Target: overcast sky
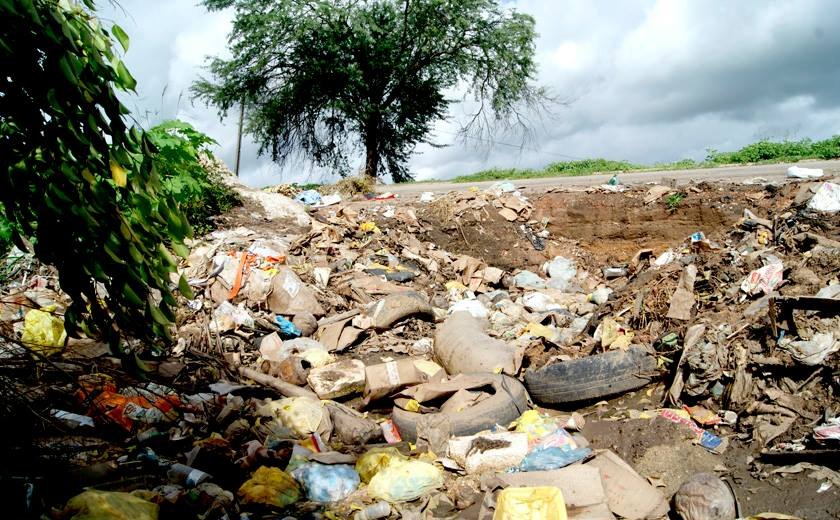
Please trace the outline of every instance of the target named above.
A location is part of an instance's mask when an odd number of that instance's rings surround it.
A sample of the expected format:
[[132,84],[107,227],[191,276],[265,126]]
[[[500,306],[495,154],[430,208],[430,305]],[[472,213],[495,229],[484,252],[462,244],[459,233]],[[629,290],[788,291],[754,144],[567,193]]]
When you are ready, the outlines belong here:
[[[419,180],[433,178],[443,179],[493,167],[539,167],[561,159],[600,157],[646,163],[704,157],[707,147],[728,151],[760,138],[823,138],[840,133],[840,33],[835,26],[840,17],[840,2],[835,0],[757,1],[666,1],[523,0],[505,3],[534,16],[537,23],[538,82],[569,102],[535,128],[536,135],[523,151],[500,143],[520,142],[512,138],[497,138],[498,144],[456,142],[452,133],[466,109],[453,105],[450,121],[441,122],[431,140],[448,148],[418,147],[409,167]],[[126,60],[138,83],[138,94],[124,99],[140,124],[147,125],[175,117],[188,121],[220,142],[217,153],[233,168],[236,139],[236,117],[220,121],[214,109],[190,102],[188,88],[201,72],[207,55],[223,54],[233,14],[229,12],[208,13],[193,0],[120,0],[118,6],[99,0],[101,18],[120,24],[132,38]],[[254,186],[319,179],[325,174],[300,163],[280,167],[257,155],[257,147],[246,138],[241,167],[243,181]]]

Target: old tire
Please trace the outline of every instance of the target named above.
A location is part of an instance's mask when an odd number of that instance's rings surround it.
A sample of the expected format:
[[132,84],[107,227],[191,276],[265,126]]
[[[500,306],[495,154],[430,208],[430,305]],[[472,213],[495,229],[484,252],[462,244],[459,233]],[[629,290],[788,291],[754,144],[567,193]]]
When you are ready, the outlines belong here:
[[467,409],[457,413],[424,414],[407,411],[397,407],[393,409],[392,418],[403,440],[414,442],[417,436],[416,430],[418,421],[424,416],[435,415],[447,415],[452,428],[452,434],[458,436],[470,435],[491,428],[497,424],[506,426],[527,410],[528,394],[524,386],[518,380],[505,375],[487,374],[480,374],[494,379],[491,384],[494,394],[488,398]]
[[525,384],[530,395],[535,402],[543,404],[560,404],[591,400],[609,396],[637,389],[649,383],[656,370],[656,359],[642,347],[632,345],[627,352],[617,350],[569,361],[552,364],[537,370],[528,370],[525,374]]

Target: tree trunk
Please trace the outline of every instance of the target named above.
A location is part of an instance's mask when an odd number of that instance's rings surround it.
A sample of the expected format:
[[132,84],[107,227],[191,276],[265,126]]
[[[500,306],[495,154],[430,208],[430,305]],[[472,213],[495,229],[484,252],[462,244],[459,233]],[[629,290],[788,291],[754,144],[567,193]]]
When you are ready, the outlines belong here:
[[[363,135],[366,154],[366,158],[364,174],[375,181],[378,179],[379,167],[379,155],[378,150],[379,146],[380,134],[379,130],[381,117],[376,111],[368,114],[366,118],[363,130]],[[372,96],[372,104],[382,97]]]
[[366,151],[365,175],[370,177],[375,180],[377,180],[378,176],[379,156],[377,148],[377,144],[376,133],[373,131],[367,134],[365,141]]

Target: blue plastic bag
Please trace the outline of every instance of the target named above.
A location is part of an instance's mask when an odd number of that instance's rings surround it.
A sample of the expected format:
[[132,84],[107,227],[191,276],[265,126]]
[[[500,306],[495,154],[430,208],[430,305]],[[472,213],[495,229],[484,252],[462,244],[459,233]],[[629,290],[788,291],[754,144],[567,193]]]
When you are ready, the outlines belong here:
[[292,471],[292,475],[306,490],[308,499],[315,502],[326,503],[340,501],[357,489],[360,483],[360,476],[351,465],[329,465],[311,462],[303,465]]
[[275,321],[280,330],[281,339],[287,339],[300,337],[302,333],[291,321],[281,316],[275,316]]
[[591,453],[591,448],[576,448],[572,449],[566,448],[551,447],[549,448],[539,448],[532,451],[523,459],[519,467],[520,471],[542,471],[558,469],[583,459]]
[[316,205],[321,203],[322,201],[320,193],[314,190],[306,190],[297,194],[294,199],[295,201],[300,202],[306,205]]

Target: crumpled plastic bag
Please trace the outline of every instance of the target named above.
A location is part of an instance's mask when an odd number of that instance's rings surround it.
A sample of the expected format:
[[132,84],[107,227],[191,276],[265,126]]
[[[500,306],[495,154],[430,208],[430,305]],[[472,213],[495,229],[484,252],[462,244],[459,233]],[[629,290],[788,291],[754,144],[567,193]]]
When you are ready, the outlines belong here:
[[728,520],[737,517],[735,500],[729,487],[715,475],[707,473],[701,473],[693,476],[683,483],[674,498],[675,509],[683,520]]
[[808,202],[807,207],[813,210],[832,213],[840,211],[840,184],[824,182],[820,187],[812,198]]
[[376,474],[396,460],[405,461],[409,459],[394,447],[388,447],[372,448],[357,459],[355,467],[363,482],[369,483]]
[[583,459],[591,454],[592,450],[588,447],[578,448],[546,447],[548,448],[539,448],[528,453],[521,463],[519,469],[522,471],[546,471],[558,469]]
[[317,205],[321,203],[322,199],[321,194],[314,190],[305,190],[295,195],[294,200],[306,205]]
[[360,476],[352,466],[343,464],[329,465],[312,462],[303,465],[291,472],[295,478],[302,483],[307,493],[307,497],[312,501],[322,503],[336,502],[341,500],[357,489],[360,483]]
[[278,468],[262,466],[254,472],[251,478],[242,484],[238,491],[239,498],[242,504],[258,504],[283,508],[296,502],[301,498],[301,490],[299,484],[292,476]]
[[28,349],[46,356],[52,355],[62,350],[67,336],[62,318],[51,313],[57,307],[53,306],[43,307],[43,310],[33,309],[26,314],[24,320],[24,326],[21,341]]
[[[599,326],[600,332],[600,338],[602,347],[609,348],[614,350],[619,349],[625,351],[629,348],[631,342],[634,336],[634,332],[624,327],[611,318],[608,317],[603,319]],[[596,336],[598,335],[596,331]]]
[[443,471],[431,463],[415,460],[404,461],[400,460],[393,460],[390,464],[375,474],[372,478],[367,489],[370,496],[376,499],[385,500],[389,502],[401,502],[412,501],[443,485]]
[[67,503],[64,509],[64,515],[72,520],[158,520],[158,505],[143,499],[130,493],[93,490],[87,490],[71,498]]
[[804,364],[812,366],[822,364],[828,355],[835,352],[840,351],[840,340],[835,340],[833,331],[828,333],[816,333],[810,340],[784,341],[778,345],[788,351],[794,359]]
[[328,440],[332,430],[332,425],[329,412],[321,401],[310,397],[301,396],[281,399],[267,402],[256,411],[259,415],[277,418],[283,426],[290,429],[302,438],[307,437],[313,433],[319,433],[323,440]]

